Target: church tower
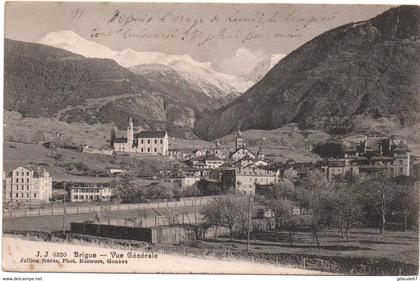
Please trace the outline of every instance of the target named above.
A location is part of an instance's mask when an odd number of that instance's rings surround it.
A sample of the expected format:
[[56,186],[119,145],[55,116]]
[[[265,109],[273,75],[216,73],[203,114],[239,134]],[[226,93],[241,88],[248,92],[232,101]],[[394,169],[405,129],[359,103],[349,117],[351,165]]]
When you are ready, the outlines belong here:
[[129,149],[132,149],[134,140],[134,127],[133,122],[131,116],[129,119],[129,125],[127,129],[127,144]]
[[238,149],[243,147],[244,145],[242,136],[240,131],[238,131],[236,138],[236,150],[238,150]]

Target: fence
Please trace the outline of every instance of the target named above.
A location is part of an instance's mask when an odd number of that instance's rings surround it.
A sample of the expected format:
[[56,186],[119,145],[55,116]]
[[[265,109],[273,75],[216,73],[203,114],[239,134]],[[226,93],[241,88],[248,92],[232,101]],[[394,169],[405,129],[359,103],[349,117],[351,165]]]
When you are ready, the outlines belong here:
[[76,214],[99,213],[113,211],[125,211],[147,209],[174,208],[192,206],[202,206],[207,205],[213,198],[221,196],[204,196],[202,197],[188,197],[182,198],[178,201],[169,201],[145,203],[137,203],[115,204],[104,203],[99,205],[90,203],[89,205],[65,206],[67,207],[62,206],[30,209],[15,209],[11,208],[4,210],[3,215],[6,217],[25,217],[48,216],[54,216],[63,215],[65,209],[65,214]]
[[198,212],[196,213],[187,212],[185,213],[162,215],[149,216],[139,217],[137,214],[135,217],[129,218],[107,219],[103,219],[99,221],[100,223],[118,226],[137,227],[146,227],[161,226],[177,224],[195,224],[199,222],[203,221],[203,215]]

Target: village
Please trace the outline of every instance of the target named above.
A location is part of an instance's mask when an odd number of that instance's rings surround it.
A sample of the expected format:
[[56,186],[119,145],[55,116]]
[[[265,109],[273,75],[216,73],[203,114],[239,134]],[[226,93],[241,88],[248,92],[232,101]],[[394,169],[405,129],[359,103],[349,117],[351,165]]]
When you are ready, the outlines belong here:
[[[292,159],[281,161],[264,156],[262,144],[253,149],[247,146],[247,140],[240,131],[236,132],[232,146],[216,143],[211,147],[179,149],[171,148],[171,138],[167,131],[137,131],[130,117],[124,138],[111,132],[110,146],[106,148],[93,148],[86,146],[74,153],[94,157],[98,156],[112,158],[113,163],[123,163],[129,159],[137,160],[142,159],[148,163],[133,169],[128,166],[115,166],[92,177],[75,176],[68,182],[56,181],[48,166],[35,164],[21,165],[3,174],[4,226],[6,231],[45,231],[65,237],[112,239],[121,239],[156,245],[182,245],[196,241],[211,243],[235,241],[241,245],[238,253],[259,253],[258,241],[277,241],[276,235],[282,237],[279,244],[268,251],[284,251],[284,245],[291,247],[306,247],[312,244],[321,251],[325,247],[335,247],[336,242],[327,237],[339,236],[350,245],[361,239],[369,239],[379,229],[378,239],[391,228],[403,234],[417,226],[416,201],[418,189],[418,163],[405,142],[392,137],[361,136],[346,144],[326,143],[321,146],[304,148],[316,150],[323,160],[312,162],[303,162]],[[66,163],[57,151],[69,150],[68,146],[58,147],[51,143],[47,144],[57,164],[66,167],[70,165],[72,171],[89,171],[88,166],[81,163]],[[352,235],[361,227],[368,230],[366,235]],[[233,251],[233,243],[224,245],[228,251]],[[372,269],[372,273],[384,269],[381,265]],[[308,234],[312,235],[312,242],[306,238]],[[384,194],[390,197],[383,201]],[[157,161],[166,165],[155,165]],[[392,272],[398,269],[390,268]]]
[[[282,251],[284,245],[309,244],[334,246],[336,242],[329,241],[329,232],[339,229],[343,240],[350,244],[353,228],[368,227],[370,236],[378,228],[381,234],[391,227],[404,233],[416,226],[417,216],[415,199],[418,191],[418,165],[406,143],[393,137],[361,136],[346,144],[328,143],[307,149],[317,150],[322,159],[314,162],[300,162],[293,159],[282,161],[264,156],[264,146],[252,149],[247,146],[247,140],[239,130],[235,135],[233,145],[223,145],[216,142],[212,147],[178,149],[170,148],[172,140],[167,131],[138,131],[130,117],[126,132],[111,133],[110,146],[106,148],[85,147],[73,153],[94,157],[98,156],[111,158],[116,165],[106,171],[97,172],[95,177],[73,176],[71,182],[56,181],[49,166],[32,164],[21,165],[3,174],[4,226],[6,230],[44,231],[69,236],[96,237],[137,241],[154,245],[175,245],[197,241],[222,241],[235,239],[246,246],[240,252],[256,251],[252,244],[260,240],[277,241],[276,235],[285,235],[277,250]],[[59,153],[68,150],[68,146],[58,147],[51,143],[46,143],[58,166],[70,167],[75,175],[84,170],[89,171],[89,167],[82,163],[65,163]],[[130,159],[147,161],[134,169],[122,163]],[[312,242],[307,240],[305,232],[312,235]],[[388,196],[384,210],[383,194]],[[166,165],[155,165],[157,161]]]
[[[283,163],[265,157],[260,146],[258,151],[252,151],[246,145],[246,140],[242,137],[241,132],[237,132],[234,147],[228,147],[217,145],[213,148],[196,149],[188,152],[175,149],[169,149],[169,137],[167,131],[146,131],[136,132],[131,117],[127,129],[127,136],[112,139],[112,149],[92,149],[88,147],[83,148],[84,153],[112,155],[129,154],[133,157],[157,156],[179,161],[179,167],[162,169],[153,174],[150,180],[177,188],[185,189],[197,186],[201,195],[217,195],[231,193],[250,195],[264,193],[264,189],[278,183],[282,178],[295,182],[310,171],[315,170],[321,171],[328,181],[343,182],[356,178],[366,178],[373,175],[380,175],[393,177],[404,176],[413,176],[416,172],[410,152],[407,146],[403,141],[397,142],[391,137],[365,137],[360,139],[358,143],[346,147],[334,157],[326,158],[322,161],[312,162],[296,162],[292,158]],[[4,174],[4,197],[5,203],[26,203],[49,202],[53,196],[53,178],[47,170],[38,166],[26,165],[17,168]],[[90,202],[109,201],[118,197],[115,188],[109,183],[76,182],[66,186],[66,200],[73,202]],[[110,169],[109,174],[113,176],[123,176],[129,172],[122,169]]]

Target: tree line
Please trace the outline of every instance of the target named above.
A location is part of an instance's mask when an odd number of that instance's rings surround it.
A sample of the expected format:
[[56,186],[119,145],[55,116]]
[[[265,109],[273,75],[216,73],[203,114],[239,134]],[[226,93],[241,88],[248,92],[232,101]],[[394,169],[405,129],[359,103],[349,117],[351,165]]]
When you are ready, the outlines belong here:
[[[253,206],[267,207],[271,212],[276,228],[288,231],[289,241],[293,246],[295,231],[303,229],[311,234],[314,243],[320,245],[319,240],[322,230],[329,229],[337,230],[343,240],[350,241],[350,231],[356,227],[376,227],[379,233],[383,233],[395,223],[404,231],[418,228],[419,193],[415,178],[404,176],[394,178],[380,177],[373,177],[361,180],[353,180],[349,182],[328,182],[324,174],[314,169],[294,183],[284,178],[278,183],[269,187],[262,193],[253,198]],[[249,208],[246,198],[225,197],[215,199],[202,210],[204,221],[203,225],[207,227],[213,226],[228,228],[231,239],[235,234],[242,237],[248,231],[248,216]],[[255,220],[258,215],[254,208],[251,213]]]

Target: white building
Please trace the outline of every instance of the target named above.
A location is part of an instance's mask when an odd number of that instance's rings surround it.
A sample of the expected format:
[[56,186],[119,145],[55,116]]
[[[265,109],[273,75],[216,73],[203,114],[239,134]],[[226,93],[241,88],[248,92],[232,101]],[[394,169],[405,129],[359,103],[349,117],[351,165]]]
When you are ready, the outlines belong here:
[[238,148],[237,150],[232,153],[231,152],[230,158],[234,161],[238,161],[245,157],[248,157],[252,159],[256,159],[256,157],[254,153],[247,148],[245,147],[240,147],[242,148]]
[[222,166],[225,162],[226,161],[222,159],[215,155],[211,155],[207,157],[206,156],[205,163],[205,168],[214,169],[216,169]]
[[35,167],[27,164],[27,166],[19,167],[13,170],[5,177],[4,198],[6,202],[48,202],[52,195],[52,178],[46,170],[39,167]]
[[109,201],[111,197],[112,193],[110,187],[98,184],[92,184],[86,183],[88,184],[83,184],[76,186],[70,187],[69,194],[71,202],[82,202],[103,201]]
[[272,171],[255,167],[239,167],[235,168],[229,168],[222,171],[221,177],[222,187],[227,190],[232,189],[236,190],[244,194],[255,194],[256,187],[257,185],[261,186],[274,184],[278,182],[280,178],[280,174],[279,170],[275,171],[276,172]]
[[127,129],[127,138],[115,138],[114,143],[114,150],[120,152],[129,152],[146,154],[157,155],[169,155],[169,139],[168,135],[166,131],[142,131],[138,133],[134,133],[134,125],[132,120],[130,117],[129,121],[129,125]]
[[192,186],[196,183],[201,180],[201,174],[200,170],[192,169],[190,170],[176,170],[169,173],[163,177],[162,182],[166,183],[170,183],[182,188],[186,188]]

